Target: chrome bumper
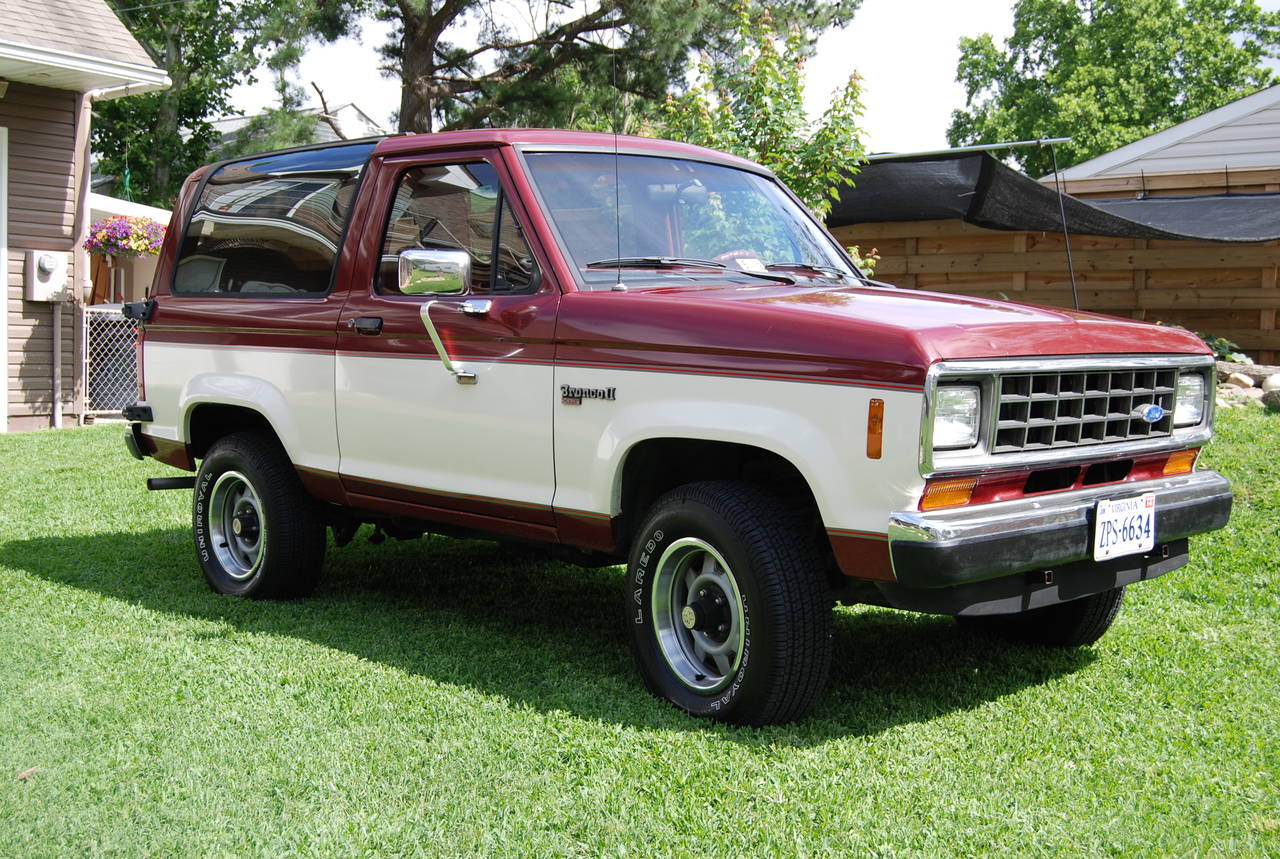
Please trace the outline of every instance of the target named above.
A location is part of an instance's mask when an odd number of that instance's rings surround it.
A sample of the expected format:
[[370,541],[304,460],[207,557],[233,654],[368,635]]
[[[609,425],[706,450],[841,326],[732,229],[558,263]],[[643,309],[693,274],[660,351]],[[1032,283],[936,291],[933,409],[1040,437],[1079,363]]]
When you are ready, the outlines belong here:
[[888,531],[890,554],[898,585],[913,588],[953,587],[1033,570],[1049,569],[1091,558],[1095,510],[1098,500],[1131,497],[1147,492],[1156,493],[1156,546],[1223,527],[1229,518],[1232,496],[1228,480],[1213,470],[1164,478],[1035,496],[1019,500],[925,512],[909,511],[891,513]]

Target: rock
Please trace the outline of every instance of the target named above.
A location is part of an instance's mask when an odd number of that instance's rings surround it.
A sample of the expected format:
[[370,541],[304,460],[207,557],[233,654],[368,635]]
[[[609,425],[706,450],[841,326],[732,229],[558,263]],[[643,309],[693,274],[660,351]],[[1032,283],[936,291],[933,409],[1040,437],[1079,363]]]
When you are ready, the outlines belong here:
[[1231,373],[1226,379],[1224,383],[1225,385],[1243,389],[1253,388],[1255,383],[1251,377],[1240,373]]
[[1217,387],[1216,403],[1219,408],[1241,408],[1260,405],[1264,392],[1259,388],[1252,387],[1244,388],[1227,383],[1223,383]]
[[1219,381],[1223,381],[1234,372],[1249,377],[1254,385],[1261,385],[1264,380],[1270,376],[1280,374],[1280,366],[1243,364],[1231,362],[1220,361],[1216,362],[1216,371]]
[[1263,380],[1260,386],[1262,390],[1267,392],[1280,390],[1280,372],[1269,376]]
[[1261,399],[1262,404],[1269,410],[1276,411],[1280,411],[1280,387],[1264,393]]

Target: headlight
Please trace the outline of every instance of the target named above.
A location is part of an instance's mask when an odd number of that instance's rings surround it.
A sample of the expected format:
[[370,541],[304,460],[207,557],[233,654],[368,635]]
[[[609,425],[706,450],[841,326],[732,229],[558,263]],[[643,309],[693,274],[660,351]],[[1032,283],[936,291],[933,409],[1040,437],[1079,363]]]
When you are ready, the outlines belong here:
[[955,386],[937,387],[934,398],[933,449],[955,449],[972,447],[977,443],[979,431],[980,405],[980,392],[978,386]]
[[1178,380],[1174,422],[1175,427],[1193,426],[1201,423],[1204,417],[1205,405],[1205,378],[1200,372],[1182,373]]

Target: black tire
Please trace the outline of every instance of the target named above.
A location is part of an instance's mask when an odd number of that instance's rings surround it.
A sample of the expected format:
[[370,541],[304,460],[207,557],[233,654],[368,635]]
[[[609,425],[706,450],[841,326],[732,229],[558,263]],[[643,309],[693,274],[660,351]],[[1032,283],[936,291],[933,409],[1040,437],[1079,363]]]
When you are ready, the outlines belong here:
[[193,526],[197,557],[210,586],[219,593],[252,598],[286,599],[309,595],[319,579],[326,545],[325,529],[314,501],[306,494],[286,453],[275,438],[259,431],[232,434],[215,442],[200,466],[193,495]]
[[635,538],[629,560],[627,580],[627,619],[639,669],[648,690],[692,714],[748,725],[782,724],[805,717],[818,701],[831,669],[832,602],[815,541],[803,522],[774,497],[749,483],[706,482],[686,485],[664,495],[652,507]]
[[1010,641],[1066,648],[1075,648],[1094,644],[1110,627],[1118,616],[1126,589],[1122,586],[1095,595],[1017,614],[969,617],[956,617],[962,626],[981,630],[997,635]]

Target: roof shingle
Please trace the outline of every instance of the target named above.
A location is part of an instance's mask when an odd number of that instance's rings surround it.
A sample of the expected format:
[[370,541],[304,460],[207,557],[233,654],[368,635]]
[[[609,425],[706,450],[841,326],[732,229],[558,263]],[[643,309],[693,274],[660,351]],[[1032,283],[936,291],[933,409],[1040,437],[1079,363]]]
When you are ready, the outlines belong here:
[[103,0],[4,0],[0,0],[0,39],[21,43],[48,50],[57,50],[150,67],[156,67],[151,58]]

